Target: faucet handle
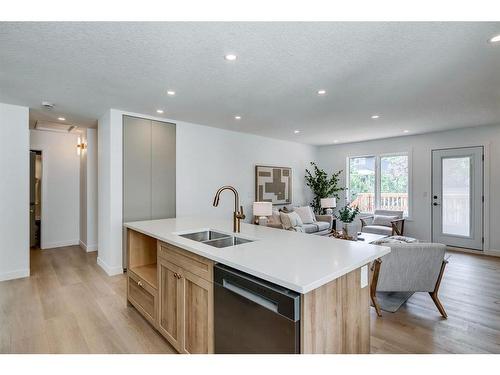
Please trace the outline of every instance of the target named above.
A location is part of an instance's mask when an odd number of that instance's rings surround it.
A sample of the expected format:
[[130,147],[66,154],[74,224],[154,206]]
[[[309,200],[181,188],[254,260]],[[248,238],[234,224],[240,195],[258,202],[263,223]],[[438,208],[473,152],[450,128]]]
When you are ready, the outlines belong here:
[[241,219],[245,219],[246,216],[244,215],[243,206],[240,206],[239,214],[239,218]]

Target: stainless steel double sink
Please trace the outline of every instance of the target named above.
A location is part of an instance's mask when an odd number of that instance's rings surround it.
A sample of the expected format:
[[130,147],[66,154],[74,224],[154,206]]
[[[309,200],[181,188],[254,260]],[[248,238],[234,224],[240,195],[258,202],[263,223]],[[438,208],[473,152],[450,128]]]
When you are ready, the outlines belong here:
[[180,236],[188,239],[209,245],[218,248],[223,248],[233,246],[251,242],[255,241],[252,240],[228,234],[210,230],[203,230],[184,234],[180,234]]

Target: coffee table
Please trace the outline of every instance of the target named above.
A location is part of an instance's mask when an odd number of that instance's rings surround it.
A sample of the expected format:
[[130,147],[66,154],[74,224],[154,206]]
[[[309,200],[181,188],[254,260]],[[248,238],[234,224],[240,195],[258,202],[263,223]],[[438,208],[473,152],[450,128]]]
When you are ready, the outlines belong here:
[[357,241],[362,242],[371,243],[387,237],[389,236],[385,235],[382,235],[369,233],[365,233],[361,232],[361,234],[358,234],[358,236]]
[[[355,241],[360,242],[371,243],[387,237],[389,237],[387,235],[383,235],[368,233],[358,232],[357,240]],[[339,238],[334,235],[334,233],[332,229],[332,233],[329,234],[330,237]],[[342,234],[342,231],[337,231],[339,232],[334,232],[338,233]],[[346,240],[348,240],[345,238],[340,238]]]

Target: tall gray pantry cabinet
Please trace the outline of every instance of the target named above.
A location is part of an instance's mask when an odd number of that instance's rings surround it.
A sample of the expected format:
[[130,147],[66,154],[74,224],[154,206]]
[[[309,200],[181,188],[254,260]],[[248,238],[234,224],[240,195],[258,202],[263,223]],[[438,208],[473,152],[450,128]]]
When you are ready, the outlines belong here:
[[[129,116],[123,116],[123,222],[169,218],[176,217],[176,125],[171,123],[157,121]],[[126,238],[124,229],[123,242],[123,267],[126,268]]]

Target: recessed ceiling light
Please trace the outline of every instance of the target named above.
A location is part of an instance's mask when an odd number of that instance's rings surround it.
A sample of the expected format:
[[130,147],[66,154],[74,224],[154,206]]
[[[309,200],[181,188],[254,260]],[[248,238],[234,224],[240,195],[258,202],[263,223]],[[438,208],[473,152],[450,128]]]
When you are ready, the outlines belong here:
[[409,130],[403,130],[403,133],[409,133]]
[[294,130],[294,134],[299,134],[300,132],[300,130]]
[[58,120],[60,121],[64,121],[67,120],[63,117],[58,117]]
[[377,119],[381,116],[377,115],[372,115],[371,118],[373,119]]
[[161,109],[157,109],[156,112],[159,114],[163,114],[164,112],[165,111]]
[[173,96],[175,95],[175,91],[171,90],[168,90],[167,93],[168,95]]
[[238,57],[234,54],[226,54],[225,57],[226,60],[231,61],[235,61],[237,58]]
[[317,91],[317,94],[320,95],[324,95],[326,94],[326,90],[322,89],[321,89]]
[[240,120],[241,118],[242,117],[238,115],[234,117],[236,120]]
[[338,140],[334,140],[333,143],[338,143],[339,141]]
[[493,37],[488,41],[491,43],[499,43],[500,41],[500,34],[498,35],[497,35]]

